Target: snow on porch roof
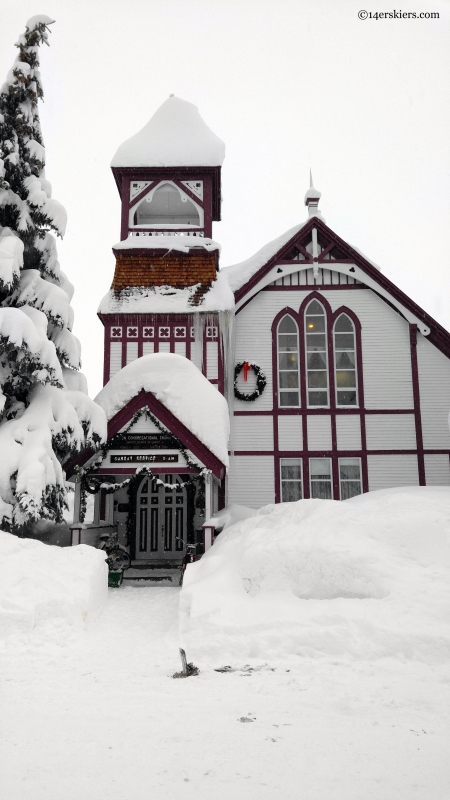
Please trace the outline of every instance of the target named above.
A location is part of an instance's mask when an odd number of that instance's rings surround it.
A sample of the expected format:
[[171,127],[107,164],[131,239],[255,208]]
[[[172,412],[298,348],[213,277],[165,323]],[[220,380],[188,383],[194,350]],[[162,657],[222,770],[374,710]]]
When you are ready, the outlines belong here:
[[142,391],[150,392],[226,466],[228,466],[229,415],[227,402],[217,389],[213,387],[192,362],[180,355],[159,353],[141,357],[120,370],[106,385],[94,399],[104,410],[108,419],[112,419],[121,409]]
[[116,152],[111,163],[111,167],[135,167],[208,166],[222,166],[225,154],[225,146],[221,139],[214,134],[201,117],[197,107],[191,103],[171,95],[160,107],[145,126],[136,134],[121,145]]

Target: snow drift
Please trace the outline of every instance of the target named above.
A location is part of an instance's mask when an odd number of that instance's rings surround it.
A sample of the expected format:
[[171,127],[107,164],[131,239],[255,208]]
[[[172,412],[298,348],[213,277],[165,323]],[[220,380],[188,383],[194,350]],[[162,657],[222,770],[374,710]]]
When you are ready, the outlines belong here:
[[0,639],[13,634],[29,634],[35,629],[44,627],[48,630],[65,624],[72,627],[81,626],[84,620],[99,611],[107,597],[108,571],[103,552],[85,545],[69,548],[49,546],[32,539],[22,539],[0,530]]
[[313,500],[266,506],[251,517],[226,528],[202,560],[188,566],[180,601],[181,641],[191,658],[224,658],[275,657],[293,654],[316,657],[348,657],[362,659],[390,657],[428,661],[444,661],[450,653],[449,607],[450,527],[450,489],[427,487],[385,490],[371,493],[344,502]]

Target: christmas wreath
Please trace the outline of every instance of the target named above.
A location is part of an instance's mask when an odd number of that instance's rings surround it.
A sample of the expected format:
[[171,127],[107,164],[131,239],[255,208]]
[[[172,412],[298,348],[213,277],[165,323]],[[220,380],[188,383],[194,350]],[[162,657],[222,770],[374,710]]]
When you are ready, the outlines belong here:
[[[236,398],[243,401],[255,401],[263,392],[267,382],[266,377],[259,366],[251,362],[246,361],[237,363],[235,369],[234,392]],[[256,389],[250,393],[244,393],[239,391],[237,387],[237,380],[239,375],[243,370],[244,381],[248,381],[248,373],[251,369],[256,376]]]

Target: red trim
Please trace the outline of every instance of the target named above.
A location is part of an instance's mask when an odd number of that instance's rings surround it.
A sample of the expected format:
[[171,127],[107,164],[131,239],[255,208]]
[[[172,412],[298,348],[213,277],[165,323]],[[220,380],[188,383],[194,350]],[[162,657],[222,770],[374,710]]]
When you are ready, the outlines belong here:
[[[277,286],[270,285],[262,288],[260,291],[297,291],[295,290],[307,291],[316,290],[314,291],[327,290],[327,291],[332,290],[363,289],[367,291],[371,291],[369,287],[363,284],[316,284],[312,285],[275,285]],[[242,310],[243,306],[235,313],[237,313]]]
[[204,227],[206,236],[211,236],[212,220],[219,221],[221,217],[221,166],[169,167],[150,167],[111,167],[123,205],[127,207],[127,225],[128,223],[129,191],[129,182],[134,181],[153,181],[159,182],[163,180],[181,181],[198,180],[203,180],[203,200],[205,211]]
[[[147,406],[160,422],[164,425],[221,481],[226,471],[223,463],[173,414],[152,394],[142,391],[122,408],[108,423],[108,440],[112,438],[133,416],[140,408]],[[93,450],[85,450],[65,465],[66,474],[72,476],[75,466],[85,464],[93,455]],[[135,469],[108,467],[100,474],[122,474],[122,469],[126,473],[135,472]],[[163,472],[171,472],[170,468],[163,468]],[[180,471],[175,468],[174,472]]]
[[[153,342],[155,353],[159,352],[160,342],[170,343],[170,352],[175,353],[175,342],[181,342],[186,344],[186,358],[191,361],[191,345],[193,341],[190,334],[190,328],[194,326],[194,314],[135,314],[125,313],[121,314],[97,314],[105,328],[104,341],[104,367],[103,374],[104,386],[110,379],[110,341],[122,342],[122,359],[121,368],[126,367],[127,342],[138,342],[138,358],[143,355],[143,342]],[[224,394],[224,368],[219,336],[213,337],[208,337],[206,327],[216,327],[219,332],[219,319],[213,312],[207,314],[211,326],[205,326],[203,345],[203,373],[206,377],[206,342],[216,342],[218,346],[218,378],[209,380],[214,385],[219,385],[219,391]],[[122,338],[111,339],[110,332],[112,327],[122,327]],[[159,327],[170,327],[170,336],[159,339]],[[154,327],[154,336],[150,338],[142,336],[144,327]],[[127,337],[127,327],[138,327],[138,337]],[[175,337],[175,330],[178,326],[186,328],[186,333],[184,337]]]
[[[295,246],[298,240],[304,240],[314,226],[318,233],[329,240],[333,240],[337,247],[347,255],[352,262],[390,294],[408,310],[420,319],[431,331],[427,338],[448,357],[450,357],[450,334],[437,322],[405,294],[359,253],[338,236],[317,216],[307,221],[303,227],[262,267],[254,274],[250,280],[235,293],[236,303],[240,300],[277,264],[288,254],[290,249]],[[334,263],[340,263],[336,261],[324,261],[321,266],[328,266],[332,269]],[[383,301],[388,302],[384,297],[380,296]],[[253,298],[249,298],[248,303]]]
[[[270,456],[286,458],[305,457],[314,457],[325,456],[330,457],[334,456],[339,457],[357,456],[359,457],[375,455],[418,455],[417,448],[392,450],[363,450],[362,448],[358,450],[340,450],[336,452],[332,450],[308,450],[304,449],[298,450],[291,450],[287,451],[281,450],[277,452],[273,451],[255,451],[238,450],[234,451],[234,455],[239,456]],[[422,451],[426,454],[450,454],[450,449],[445,450],[428,450]]]
[[[369,409],[355,407],[335,408],[335,415],[357,415],[362,412],[367,415],[374,414],[414,414],[414,409]],[[303,408],[279,408],[276,413],[279,415],[305,414],[312,415],[330,414],[330,409],[307,409],[307,411]],[[272,410],[262,410],[260,411],[235,411],[234,416],[272,416],[275,412]]]
[[137,411],[146,405],[157,418],[164,425],[209,469],[220,481],[225,473],[225,466],[196,436],[150,392],[142,391],[122,408],[108,423],[108,439],[112,438],[133,416]]
[[411,367],[414,404],[414,411],[417,447],[418,461],[419,483],[422,487],[426,485],[425,465],[423,450],[422,422],[421,418],[420,395],[418,366],[417,355],[417,324],[410,324],[409,328],[410,336]]

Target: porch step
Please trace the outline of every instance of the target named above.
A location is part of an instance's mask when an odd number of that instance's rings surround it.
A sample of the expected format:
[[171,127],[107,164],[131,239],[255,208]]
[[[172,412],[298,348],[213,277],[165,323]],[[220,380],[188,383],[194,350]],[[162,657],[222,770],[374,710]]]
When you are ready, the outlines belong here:
[[176,567],[150,566],[139,565],[139,566],[132,565],[129,569],[124,572],[123,583],[127,585],[148,585],[171,586],[179,586],[181,570],[181,565]]

